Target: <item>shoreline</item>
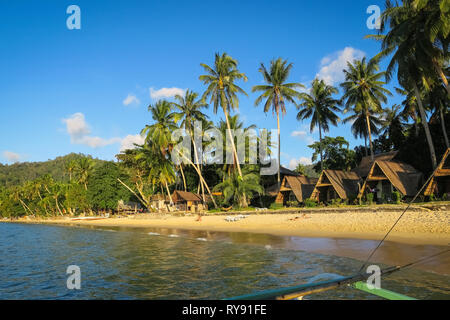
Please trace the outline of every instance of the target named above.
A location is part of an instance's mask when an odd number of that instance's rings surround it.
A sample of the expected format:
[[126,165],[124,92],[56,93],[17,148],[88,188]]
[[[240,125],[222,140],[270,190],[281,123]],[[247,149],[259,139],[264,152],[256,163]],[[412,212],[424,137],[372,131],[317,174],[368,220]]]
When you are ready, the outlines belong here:
[[[400,212],[348,212],[344,213],[320,213],[308,214],[305,219],[301,213],[264,214],[250,215],[240,221],[232,222],[225,221],[227,215],[208,215],[202,216],[202,221],[196,222],[197,216],[176,217],[167,215],[163,216],[139,215],[122,218],[111,218],[99,220],[83,221],[73,221],[69,218],[49,219],[34,219],[11,221],[0,221],[9,223],[44,224],[75,226],[121,227],[140,228],[167,228],[183,230],[213,231],[220,232],[239,232],[313,238],[327,238],[373,240],[381,240],[399,217]],[[437,245],[445,246],[450,244],[450,211],[420,212],[407,212],[386,240],[388,241],[408,244]]]

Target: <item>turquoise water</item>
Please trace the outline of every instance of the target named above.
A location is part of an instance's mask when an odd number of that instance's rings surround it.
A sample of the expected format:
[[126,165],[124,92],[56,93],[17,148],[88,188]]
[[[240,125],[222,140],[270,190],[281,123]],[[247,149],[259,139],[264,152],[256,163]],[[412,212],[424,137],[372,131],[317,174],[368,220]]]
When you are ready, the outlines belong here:
[[[349,275],[360,269],[361,261],[353,259],[302,251],[285,244],[291,240],[281,237],[235,233],[217,233],[162,230],[65,227],[44,225],[5,224],[0,224],[0,299],[220,299],[270,289],[307,283],[314,276],[325,273]],[[420,270],[408,269],[382,280],[382,287],[422,299],[441,297],[450,294],[450,277]],[[373,299],[376,297],[348,288],[309,297],[315,299]],[[68,290],[66,286],[67,275],[66,270],[69,265],[78,265],[81,270],[81,290]]]

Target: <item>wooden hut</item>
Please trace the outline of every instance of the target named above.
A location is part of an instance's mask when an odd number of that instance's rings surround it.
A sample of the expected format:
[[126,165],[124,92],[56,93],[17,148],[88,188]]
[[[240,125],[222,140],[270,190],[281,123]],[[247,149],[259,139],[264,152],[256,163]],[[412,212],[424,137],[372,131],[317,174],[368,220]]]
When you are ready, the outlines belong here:
[[450,198],[450,148],[444,153],[443,158],[430,181],[425,188],[424,195],[427,196],[435,195],[442,198],[445,194],[447,198]]
[[300,203],[302,203],[311,196],[311,194],[318,180],[317,178],[309,178],[305,176],[285,176],[282,182],[281,187],[277,194],[275,202],[281,204],[285,205],[287,201],[297,201]]
[[175,190],[173,194],[172,195],[172,199],[177,210],[184,211],[189,211],[193,212],[202,211],[203,207],[201,206],[202,200],[200,196],[190,192],[181,191]]
[[368,192],[374,193],[374,200],[378,201],[384,198],[387,200],[391,199],[393,191],[398,191],[404,197],[413,197],[417,192],[422,179],[422,174],[410,165],[401,162],[393,161],[381,161],[377,160],[373,164],[361,189],[358,196],[360,198]]
[[321,203],[326,203],[336,199],[348,200],[354,196],[355,200],[359,192],[359,187],[362,181],[356,172],[350,172],[339,170],[324,170],[320,176],[311,195],[311,199],[315,200]]
[[369,156],[363,157],[359,165],[354,169],[352,171],[358,174],[361,178],[365,179],[368,175],[375,161],[394,161],[395,157],[398,155],[398,151],[389,151],[391,152],[382,153],[374,155],[374,160],[372,160],[371,156]]
[[150,204],[151,208],[155,210],[166,210],[167,208],[167,207],[166,203],[169,202],[168,197],[162,194],[156,194],[151,197]]

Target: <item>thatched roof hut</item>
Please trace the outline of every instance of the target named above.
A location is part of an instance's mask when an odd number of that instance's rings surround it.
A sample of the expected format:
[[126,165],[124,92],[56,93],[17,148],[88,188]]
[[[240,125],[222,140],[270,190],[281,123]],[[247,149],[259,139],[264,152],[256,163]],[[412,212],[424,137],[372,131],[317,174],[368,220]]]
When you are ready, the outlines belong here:
[[369,156],[363,157],[359,165],[359,166],[352,170],[353,171],[357,173],[360,177],[365,178],[367,177],[374,162],[377,161],[393,161],[398,154],[398,151],[390,151],[390,152],[374,155],[374,160],[372,160],[371,156]]
[[394,161],[381,161],[377,160],[373,164],[365,181],[363,186],[360,191],[358,196],[360,199],[369,188],[375,192],[378,198],[385,196],[389,199],[395,189],[403,195],[403,196],[412,197],[417,193],[419,186],[422,180],[422,174],[411,166],[405,163]]
[[202,201],[200,196],[190,192],[175,190],[172,195],[172,199],[174,203],[185,202],[200,202]]
[[280,203],[284,204],[288,201],[292,201],[296,199],[300,203],[302,203],[311,196],[311,194],[318,180],[317,178],[309,178],[305,176],[285,176],[282,183],[279,191],[276,198],[276,203]]
[[438,196],[442,196],[445,194],[450,196],[450,148],[446,150],[446,151],[432,178],[426,187],[424,193],[425,196],[429,196],[433,194]]
[[361,178],[354,172],[350,172],[339,170],[324,170],[320,176],[316,185],[311,195],[311,199],[321,202],[328,202],[334,199],[338,199],[339,198],[345,200],[349,199],[358,195]]

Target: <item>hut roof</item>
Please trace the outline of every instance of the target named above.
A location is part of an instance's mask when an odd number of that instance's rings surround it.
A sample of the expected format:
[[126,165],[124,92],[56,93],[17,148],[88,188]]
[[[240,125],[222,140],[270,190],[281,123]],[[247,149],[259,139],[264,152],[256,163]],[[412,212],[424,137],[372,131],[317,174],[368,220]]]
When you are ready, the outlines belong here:
[[291,189],[294,194],[299,202],[304,202],[304,200],[310,197],[318,180],[317,178],[309,178],[305,176],[286,176],[283,181],[282,185],[282,189],[285,188]]
[[300,176],[300,174],[296,172],[286,168],[282,166],[280,166],[280,175],[289,176]]
[[198,195],[188,192],[183,191],[175,190],[172,196],[172,197],[175,202],[190,201],[194,201],[198,202],[201,201],[201,197]]
[[361,177],[367,177],[375,161],[391,161],[397,156],[398,152],[399,151],[390,151],[390,152],[374,155],[374,159],[372,162],[371,156],[363,157],[358,167],[353,170],[355,172]]
[[324,170],[319,178],[319,180],[313,192],[312,197],[318,191],[318,187],[323,183],[325,178],[327,178],[329,182],[336,192],[341,199],[348,199],[352,195],[358,195],[359,191],[359,186],[360,178],[357,173],[352,171],[332,170]]
[[167,200],[167,196],[166,196],[162,194],[158,194],[151,196],[151,201],[165,201]]
[[[422,174],[411,166],[405,163],[394,161],[375,161],[372,167],[366,180],[366,182],[371,180],[373,177],[374,170],[376,167],[380,168],[383,174],[400,193],[405,196],[414,196],[418,190],[419,184],[422,178]],[[361,189],[361,194],[363,193],[365,188]]]
[[427,186],[423,194],[428,196],[432,194],[433,192],[434,187],[436,183],[436,177],[441,177],[450,176],[450,148],[446,150],[440,163],[435,171],[433,176]]

